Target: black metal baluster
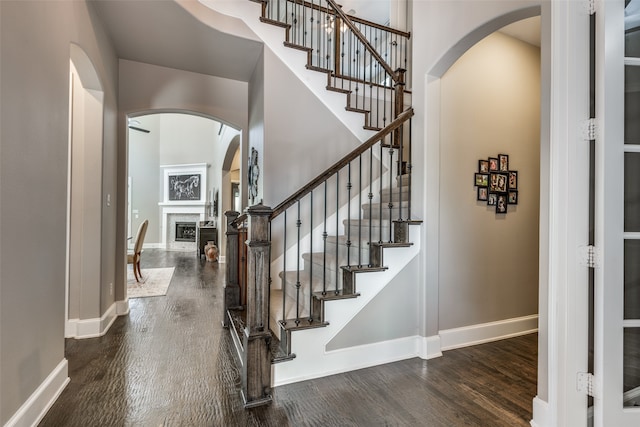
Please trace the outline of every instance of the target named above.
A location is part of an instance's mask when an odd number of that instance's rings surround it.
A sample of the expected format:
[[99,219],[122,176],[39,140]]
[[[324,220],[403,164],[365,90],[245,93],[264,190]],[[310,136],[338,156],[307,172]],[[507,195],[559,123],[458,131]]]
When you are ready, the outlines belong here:
[[[314,13],[315,12],[314,5],[314,0],[312,0],[311,3],[311,8],[309,12],[310,18],[309,22],[310,22],[309,26],[310,42],[310,47],[312,53],[315,50],[314,39],[314,32],[313,23],[315,22]],[[313,55],[311,56],[312,64],[313,65],[314,65],[313,60]],[[320,66],[320,64],[315,64],[316,66]]]
[[326,261],[327,261],[326,257],[327,253],[327,238],[328,236],[327,229],[327,181],[326,179],[324,182],[324,215],[323,228],[324,226],[323,235],[323,288],[322,295],[326,295],[326,288],[327,282],[326,273],[327,265]]
[[362,154],[360,154],[359,159],[359,176],[358,199],[358,217],[359,215],[358,224],[358,267],[362,266],[362,220],[362,193],[363,189],[362,182]]
[[368,195],[369,203],[369,218],[368,231],[369,253],[369,261],[368,265],[371,267],[372,266],[371,259],[371,245],[373,241],[372,230],[372,217],[373,207],[372,208],[373,191],[373,144],[369,150],[369,191]]
[[408,136],[409,151],[407,167],[408,181],[408,221],[411,221],[411,214],[412,200],[411,196],[412,192],[412,150],[412,118],[409,121],[409,138]]
[[339,171],[335,173],[336,179],[336,239],[335,250],[336,248],[335,257],[335,292],[336,296],[339,292],[338,288],[339,272],[338,264],[339,246],[339,240],[338,236],[339,226],[339,211],[340,207],[339,192]]
[[297,204],[297,219],[296,223],[297,231],[297,257],[296,261],[297,265],[296,269],[296,317],[295,322],[298,326],[300,322],[300,289],[301,285],[300,280],[300,237],[301,231],[300,206],[300,202],[298,199]]
[[352,187],[351,178],[351,161],[348,165],[348,180],[346,188],[347,188],[347,239],[346,243],[347,249],[347,266],[350,267],[351,239],[351,191]]
[[400,139],[398,142],[399,147],[398,170],[397,174],[399,178],[400,182],[399,189],[399,197],[398,220],[402,222],[402,215],[403,207],[402,205],[403,201],[403,197],[402,193],[404,188],[403,176],[404,168],[404,153],[403,149],[404,143],[404,124],[402,124],[399,129],[398,134]]
[[303,5],[302,6],[302,45],[306,47],[307,47],[307,7]]
[[310,250],[311,260],[309,268],[309,322],[311,323],[313,320],[313,264],[313,254],[314,250],[313,245],[313,190],[311,190],[309,194],[310,196],[310,221],[309,219],[310,226],[309,230],[310,238]]
[[[398,143],[398,141],[395,141],[393,137],[394,133],[392,133],[391,140],[391,144],[389,150],[389,185],[391,190],[393,187],[393,157],[395,149],[394,150],[394,145]],[[388,206],[389,210],[389,242],[393,241],[392,240],[392,232],[391,221],[393,217],[393,205],[394,207],[393,199],[390,199]]]
[[283,214],[284,216],[284,223],[283,232],[284,236],[283,241],[283,267],[282,290],[282,321],[285,326],[287,322],[286,313],[286,298],[287,276],[286,262],[287,256],[287,211],[285,210]]
[[379,176],[378,180],[379,184],[379,191],[380,195],[379,204],[379,220],[378,218],[379,226],[379,238],[378,242],[381,243],[383,242],[382,237],[382,190],[383,168],[383,142],[382,140],[380,145],[379,162]]

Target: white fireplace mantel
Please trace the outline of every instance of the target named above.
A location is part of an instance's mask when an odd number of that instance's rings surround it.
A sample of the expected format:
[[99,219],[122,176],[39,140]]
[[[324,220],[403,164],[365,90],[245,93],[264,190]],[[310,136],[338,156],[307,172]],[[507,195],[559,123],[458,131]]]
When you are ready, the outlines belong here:
[[[205,220],[207,196],[207,172],[208,164],[204,163],[200,164],[166,165],[160,166],[163,171],[163,201],[158,203],[161,210],[162,222],[162,245],[165,247],[174,242],[169,242],[169,237],[171,234],[170,225],[171,227],[170,215],[194,215],[198,215],[199,221]],[[169,180],[171,176],[180,175],[195,175],[200,174],[200,196],[198,200],[169,200]]]

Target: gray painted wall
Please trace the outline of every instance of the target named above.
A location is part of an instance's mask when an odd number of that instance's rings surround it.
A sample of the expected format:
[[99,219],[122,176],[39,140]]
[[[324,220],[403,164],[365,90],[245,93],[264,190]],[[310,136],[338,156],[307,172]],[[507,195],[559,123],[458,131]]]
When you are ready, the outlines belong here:
[[271,50],[265,47],[264,70],[264,80],[270,83],[264,87],[265,118],[264,123],[265,147],[263,175],[265,176],[264,189],[264,201],[274,207],[285,199],[357,146],[361,142],[337,118],[287,67]]
[[161,180],[160,161],[160,115],[155,114],[137,118],[141,123],[138,127],[149,130],[149,134],[129,129],[129,176],[131,180],[131,223],[129,236],[134,238],[129,241],[129,245],[133,245],[138,228],[145,219],[150,220],[145,237],[144,243],[161,243],[161,217],[158,204],[162,199],[161,191],[159,184]]
[[[337,334],[325,347],[328,351],[385,341],[418,335],[418,315],[419,301],[414,294],[417,280],[419,276],[419,259],[415,258],[401,272],[352,319],[350,323]],[[366,286],[366,274],[361,274],[358,278],[359,286]]]
[[[5,424],[64,358],[66,202],[67,198],[67,170],[70,42],[75,42],[85,50],[97,71],[105,93],[103,179],[98,192],[115,194],[116,107],[117,62],[109,41],[98,24],[99,20],[84,1],[1,1],[0,6],[0,107],[2,125],[0,129],[0,253],[0,424]],[[102,282],[100,287],[102,309],[113,304],[113,296],[109,296],[108,283],[114,272],[113,239],[102,238]],[[102,204],[102,222],[102,237],[115,235],[115,205]]]
[[[534,314],[538,313],[538,245],[540,158],[540,48],[495,32],[467,51],[441,79],[441,103],[440,250],[439,329],[443,330]],[[519,200],[517,206],[509,206],[507,215],[496,214],[494,208],[477,201],[473,179],[480,159],[497,156],[500,152],[509,155],[510,169],[518,171]]]

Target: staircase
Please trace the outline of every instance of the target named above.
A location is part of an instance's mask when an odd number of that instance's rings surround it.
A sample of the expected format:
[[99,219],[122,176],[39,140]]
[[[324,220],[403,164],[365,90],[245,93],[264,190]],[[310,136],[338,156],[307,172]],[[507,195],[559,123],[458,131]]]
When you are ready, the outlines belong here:
[[327,90],[345,94],[346,111],[363,114],[363,127],[374,134],[350,153],[273,209],[260,205],[250,207],[245,215],[227,211],[227,283],[225,287],[225,325],[230,327],[242,372],[242,393],[246,408],[270,403],[272,383],[279,384],[361,367],[325,350],[325,345],[403,269],[418,252],[419,242],[410,229],[421,222],[411,218],[411,148],[410,121],[414,111],[405,104],[404,83],[409,34],[347,16],[333,0],[250,0],[262,4],[261,22],[285,28],[285,46],[307,52],[307,69],[327,74]]

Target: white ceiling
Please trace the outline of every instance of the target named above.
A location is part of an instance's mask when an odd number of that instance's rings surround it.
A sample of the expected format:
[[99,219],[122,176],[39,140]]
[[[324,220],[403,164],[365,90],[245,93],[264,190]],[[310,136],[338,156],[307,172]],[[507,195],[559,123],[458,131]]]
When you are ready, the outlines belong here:
[[119,58],[242,81],[249,81],[263,47],[260,42],[230,35],[214,29],[197,20],[174,1],[126,0],[92,0],[91,2],[105,25]]

